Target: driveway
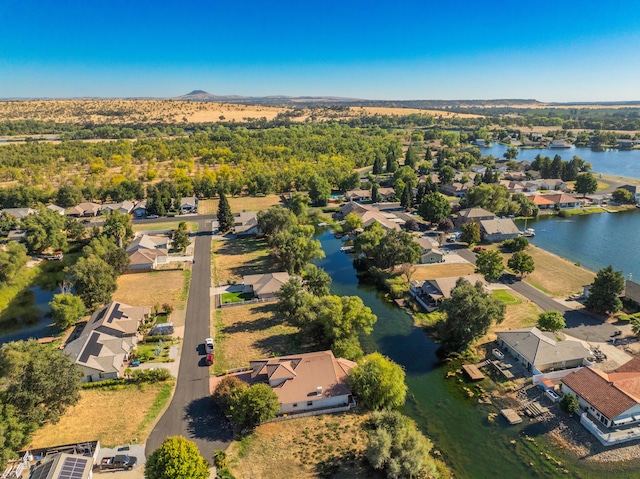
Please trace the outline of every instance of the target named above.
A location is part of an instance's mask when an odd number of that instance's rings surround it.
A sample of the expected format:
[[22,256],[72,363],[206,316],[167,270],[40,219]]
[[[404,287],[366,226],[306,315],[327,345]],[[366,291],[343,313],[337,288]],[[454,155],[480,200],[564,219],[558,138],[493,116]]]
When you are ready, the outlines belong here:
[[175,393],[169,406],[152,431],[147,441],[145,451],[148,457],[168,436],[181,435],[195,442],[203,456],[211,463],[214,450],[227,448],[232,439],[232,434],[222,413],[212,406],[209,389],[209,368],[204,365],[204,339],[210,336],[211,296],[210,258],[211,240],[211,221],[198,217],[199,229],[195,244],[195,259],[186,310],[185,328],[177,383]]

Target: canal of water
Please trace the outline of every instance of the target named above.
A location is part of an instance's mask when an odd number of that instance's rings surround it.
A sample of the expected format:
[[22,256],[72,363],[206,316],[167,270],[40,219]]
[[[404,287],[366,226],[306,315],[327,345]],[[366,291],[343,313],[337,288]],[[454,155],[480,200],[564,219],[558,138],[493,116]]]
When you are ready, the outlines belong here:
[[[490,422],[488,415],[496,412],[495,407],[476,404],[476,400],[467,397],[457,379],[446,379],[447,367],[440,363],[436,355],[437,346],[422,329],[414,326],[412,318],[373,288],[360,285],[350,257],[339,250],[342,245],[328,230],[318,236],[326,255],[325,259],[315,262],[333,278],[332,293],[339,295],[357,295],[379,317],[372,334],[361,339],[365,352],[379,351],[403,366],[406,372],[409,396],[404,412],[412,417],[433,441],[458,478],[505,478],[524,477],[551,478],[555,477],[594,478],[611,476],[610,472],[602,473],[586,468],[574,458],[561,456],[557,451],[550,450],[548,442],[540,438],[539,429],[534,425],[507,426],[500,418]],[[571,471],[565,475],[545,457],[547,453],[559,460]],[[525,434],[534,439],[535,443],[525,440]],[[622,472],[621,477],[630,477],[628,472]]]
[[8,318],[0,324],[0,346],[5,343],[15,341],[53,336],[59,332],[58,328],[51,324],[52,320],[49,314],[51,310],[49,304],[53,297],[58,291],[49,291],[38,286],[34,286],[24,295],[22,301],[28,302],[28,306],[33,306],[32,314],[25,318]]

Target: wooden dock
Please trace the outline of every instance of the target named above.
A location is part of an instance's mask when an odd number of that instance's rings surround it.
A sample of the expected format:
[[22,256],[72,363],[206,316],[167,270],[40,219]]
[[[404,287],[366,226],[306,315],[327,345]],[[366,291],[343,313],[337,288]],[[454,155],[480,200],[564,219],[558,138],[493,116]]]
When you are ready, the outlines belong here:
[[502,408],[501,413],[506,419],[509,423],[511,425],[522,423],[522,418],[512,409],[503,409]]
[[477,381],[485,379],[485,377],[483,373],[474,365],[470,364],[467,364],[462,366],[463,369],[472,381]]

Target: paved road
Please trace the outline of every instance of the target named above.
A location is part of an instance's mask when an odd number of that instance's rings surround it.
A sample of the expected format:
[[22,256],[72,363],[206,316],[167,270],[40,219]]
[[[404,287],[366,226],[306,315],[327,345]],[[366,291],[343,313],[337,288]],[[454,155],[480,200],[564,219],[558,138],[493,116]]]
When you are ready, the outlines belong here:
[[[502,276],[501,281],[509,285],[509,287],[539,306],[543,311],[558,310],[564,314],[566,323],[565,333],[571,336],[585,341],[600,342],[607,342],[618,329],[612,323],[606,323],[599,317],[583,309],[577,310],[572,309],[528,284],[519,280],[513,275],[506,273]],[[450,249],[474,265],[476,254],[461,245],[451,245]]]
[[[227,449],[233,436],[227,426],[227,421],[212,404],[209,395],[209,369],[204,363],[204,339],[210,336],[210,309],[211,219],[207,220],[202,217],[193,217],[199,224],[199,231],[196,238],[191,284],[186,309],[185,329],[176,391],[168,408],[151,433],[146,444],[146,455],[151,454],[168,436],[181,435],[193,441],[197,444],[202,455],[211,463],[214,449]],[[145,220],[150,223],[155,220]]]

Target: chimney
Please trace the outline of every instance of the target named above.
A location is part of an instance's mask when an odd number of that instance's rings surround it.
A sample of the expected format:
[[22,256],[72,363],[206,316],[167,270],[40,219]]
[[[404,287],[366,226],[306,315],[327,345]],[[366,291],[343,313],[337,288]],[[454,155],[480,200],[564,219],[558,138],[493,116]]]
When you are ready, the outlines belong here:
[[323,391],[323,390],[322,386],[318,386],[317,389],[317,395],[320,396],[322,395]]

